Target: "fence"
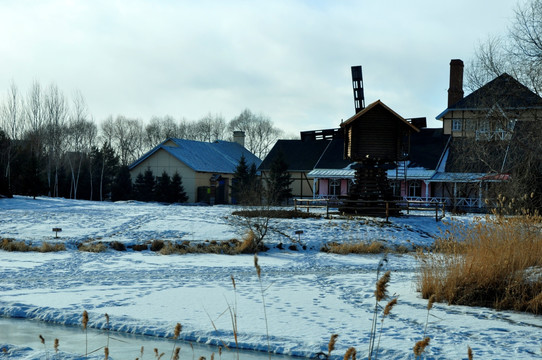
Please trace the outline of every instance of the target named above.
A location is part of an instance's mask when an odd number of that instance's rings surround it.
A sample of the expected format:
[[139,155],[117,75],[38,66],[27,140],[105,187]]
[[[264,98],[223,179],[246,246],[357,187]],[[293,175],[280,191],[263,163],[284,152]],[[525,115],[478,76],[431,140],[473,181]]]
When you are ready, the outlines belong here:
[[355,200],[319,199],[294,199],[294,208],[296,212],[299,209],[306,209],[307,213],[312,208],[326,209],[326,218],[329,218],[329,209],[335,207],[347,210],[362,210],[368,212],[373,212],[385,215],[387,222],[391,213],[397,212],[405,209],[408,215],[411,210],[424,211],[434,211],[436,222],[445,217],[445,203],[436,201],[406,200],[387,201],[377,200]]

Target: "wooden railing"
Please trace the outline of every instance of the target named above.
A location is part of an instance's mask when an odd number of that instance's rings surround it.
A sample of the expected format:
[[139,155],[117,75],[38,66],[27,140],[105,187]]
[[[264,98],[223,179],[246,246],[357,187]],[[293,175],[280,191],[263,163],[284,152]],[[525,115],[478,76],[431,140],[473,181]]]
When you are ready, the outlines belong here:
[[294,207],[295,211],[304,209],[308,212],[312,209],[320,208],[321,209],[325,208],[326,212],[326,218],[329,218],[330,208],[338,208],[355,211],[356,210],[373,211],[381,213],[385,215],[387,222],[391,212],[406,211],[408,215],[411,210],[422,211],[434,211],[436,222],[445,217],[445,203],[436,201],[423,201],[401,200],[390,201],[376,200],[358,200],[336,199],[294,199]]

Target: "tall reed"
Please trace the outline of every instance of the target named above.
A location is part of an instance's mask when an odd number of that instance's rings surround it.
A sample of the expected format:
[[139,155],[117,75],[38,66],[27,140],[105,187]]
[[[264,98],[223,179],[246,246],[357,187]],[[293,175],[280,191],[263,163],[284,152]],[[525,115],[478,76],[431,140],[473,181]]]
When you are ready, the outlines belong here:
[[450,304],[492,307],[499,309],[508,309],[531,312],[537,314],[542,313],[542,276],[536,274],[536,270],[542,268],[542,235],[540,228],[542,217],[534,215],[525,215],[521,216],[490,216],[478,219],[472,224],[467,225],[456,222],[450,223],[450,228],[435,241],[434,250],[427,252],[418,252],[419,266],[418,287],[424,298],[436,297],[435,301],[445,301]]
[[258,263],[258,258],[257,254],[254,254],[254,264],[257,274],[259,282],[262,300],[264,316],[265,323],[266,327],[267,347],[269,359],[271,359],[271,351],[270,342],[269,331],[267,314],[266,307],[264,290],[263,285],[261,278],[261,268],[259,264]]

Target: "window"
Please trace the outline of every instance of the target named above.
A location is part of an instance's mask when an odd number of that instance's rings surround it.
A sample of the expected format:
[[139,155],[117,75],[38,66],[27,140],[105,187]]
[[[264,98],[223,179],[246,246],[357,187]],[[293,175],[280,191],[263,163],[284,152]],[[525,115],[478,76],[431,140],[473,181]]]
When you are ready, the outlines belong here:
[[452,122],[452,131],[461,131],[462,129],[462,120],[460,119],[453,119]]
[[416,180],[414,181],[410,181],[408,187],[409,197],[421,197],[421,182]]
[[330,179],[329,186],[329,195],[334,196],[338,196],[342,193],[340,191],[341,189],[341,183],[340,179]]
[[490,124],[488,120],[481,120],[480,122],[479,131],[482,132],[489,132],[490,130]]

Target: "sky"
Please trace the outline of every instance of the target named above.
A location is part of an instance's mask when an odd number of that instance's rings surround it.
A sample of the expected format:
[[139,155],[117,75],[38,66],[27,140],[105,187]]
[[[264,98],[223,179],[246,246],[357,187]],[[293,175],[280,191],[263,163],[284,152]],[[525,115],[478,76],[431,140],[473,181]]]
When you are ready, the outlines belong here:
[[427,117],[430,127],[441,126],[434,118],[446,108],[450,59],[459,58],[467,63],[473,58],[476,47],[490,35],[504,35],[511,24],[518,2],[511,0],[465,0],[445,1],[423,0],[346,0],[342,1],[302,0],[246,1],[102,0],[89,1],[63,0],[9,0],[0,2],[0,100],[5,98],[10,84],[14,83],[22,94],[26,94],[35,80],[45,87],[53,83],[71,100],[77,90],[82,94],[95,121],[99,123],[107,117],[121,115],[147,121],[153,116],[170,115],[177,119],[197,120],[210,113],[229,121],[246,109],[270,118],[277,127],[292,135],[307,130],[334,128],[355,113],[351,79],[351,66],[362,65],[366,105],[379,99],[405,118]]

